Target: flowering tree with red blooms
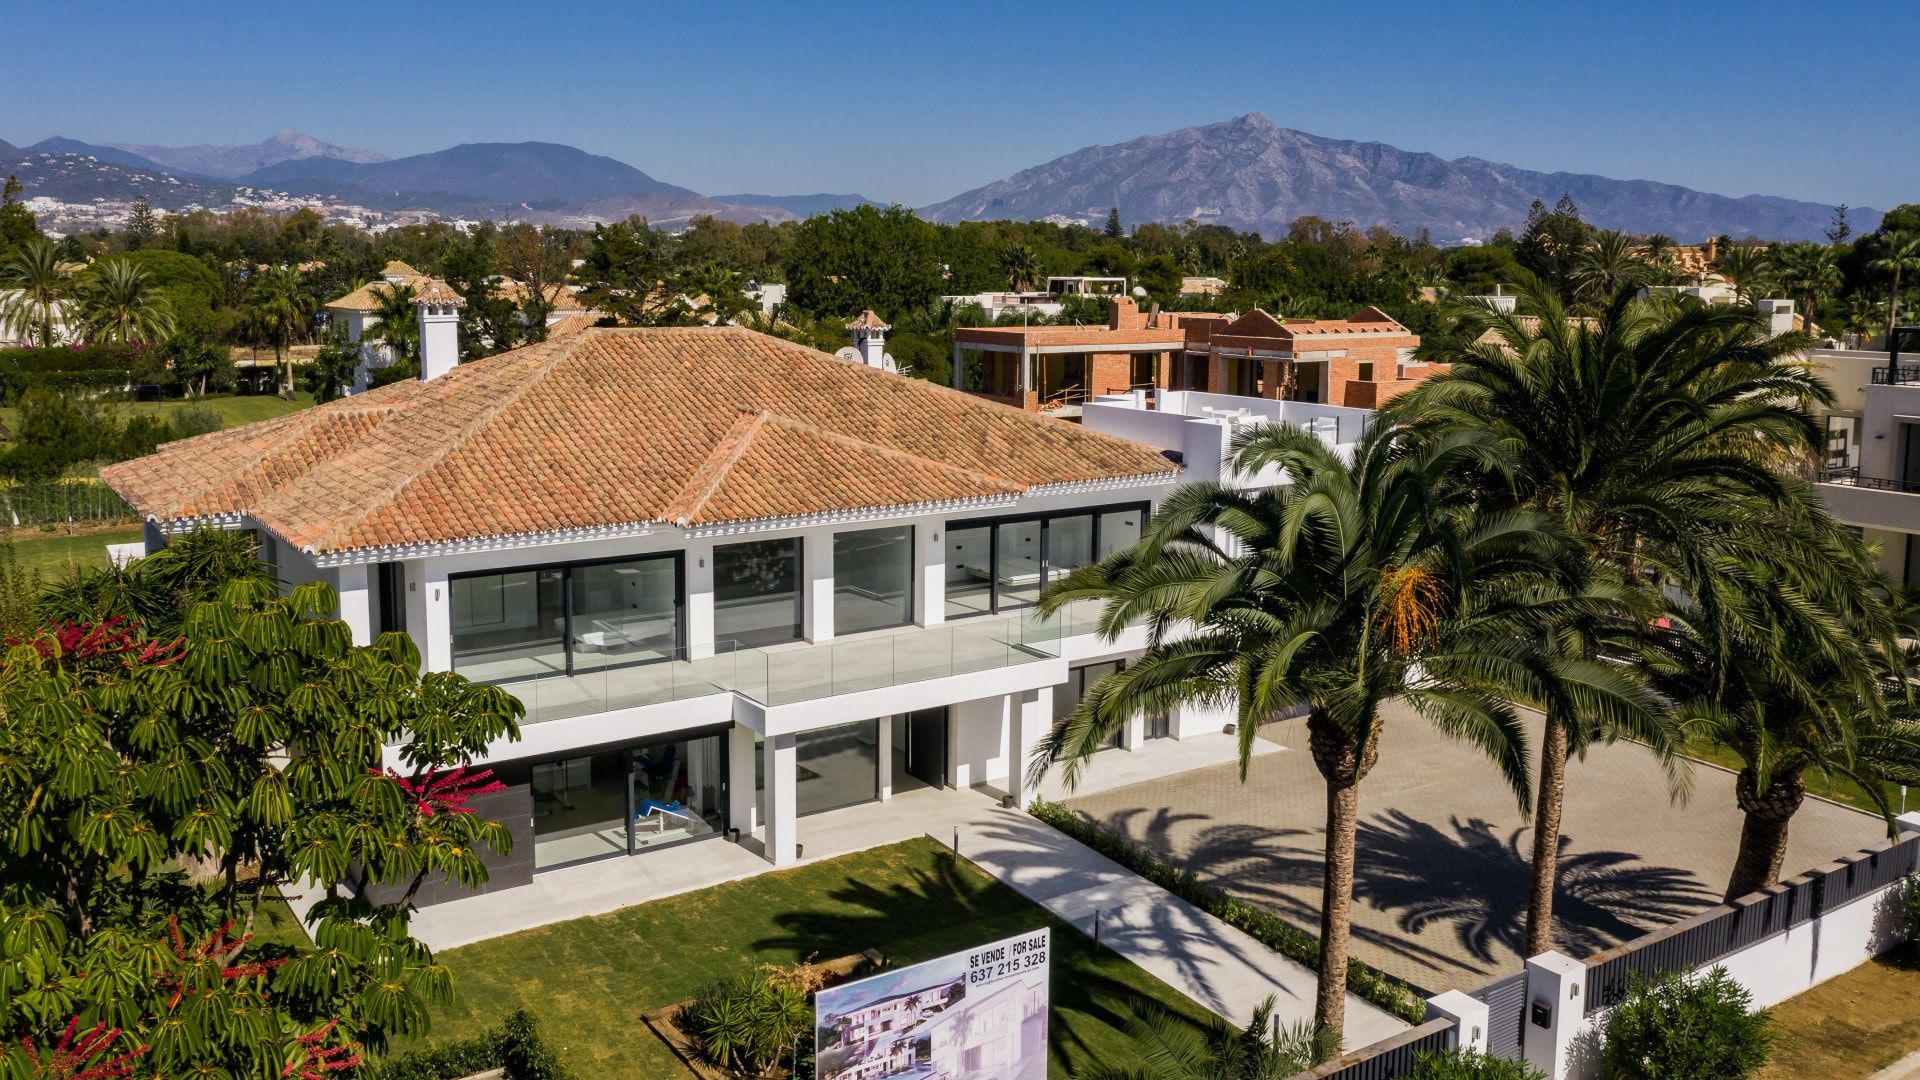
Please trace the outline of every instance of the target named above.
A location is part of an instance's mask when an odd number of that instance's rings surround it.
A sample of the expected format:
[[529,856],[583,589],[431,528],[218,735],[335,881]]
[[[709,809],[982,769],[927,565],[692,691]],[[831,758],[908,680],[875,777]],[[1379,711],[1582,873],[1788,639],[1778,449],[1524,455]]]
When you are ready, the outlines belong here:
[[[175,629],[155,635],[133,616],[64,617],[34,637],[6,643],[0,672],[0,1078],[86,1080],[194,1075],[310,1080],[350,1073],[365,1052],[426,1029],[428,1007],[451,996],[450,974],[408,930],[412,898],[427,881],[485,882],[484,851],[507,851],[508,831],[476,811],[473,800],[501,786],[467,764],[492,741],[518,737],[519,702],[451,673],[421,673],[418,652],[403,634],[355,647],[325,585],[301,585],[286,596],[252,572],[191,603]],[[263,942],[253,934],[270,902],[297,892],[316,902],[307,919],[312,945]]]

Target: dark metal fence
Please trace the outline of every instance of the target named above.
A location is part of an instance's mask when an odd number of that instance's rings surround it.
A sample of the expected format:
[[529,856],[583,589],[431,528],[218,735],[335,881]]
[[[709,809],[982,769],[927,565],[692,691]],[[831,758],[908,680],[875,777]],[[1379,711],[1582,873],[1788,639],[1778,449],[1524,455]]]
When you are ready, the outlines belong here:
[[1920,835],[1908,835],[1899,840],[1791,878],[1776,885],[1587,958],[1585,1014],[1591,1015],[1623,1000],[1636,976],[1686,972],[1699,968],[1785,932],[1897,881],[1916,871]]
[[1411,1072],[1417,1055],[1423,1052],[1440,1052],[1457,1045],[1457,1034],[1453,1019],[1438,1018],[1294,1076],[1291,1080],[1395,1080]]
[[1887,385],[1920,383],[1920,364],[1900,364],[1884,367],[1877,366],[1871,369],[1871,382],[1875,385]]
[[1823,469],[1819,475],[1820,482],[1856,487],[1909,493],[1920,492],[1920,481],[1866,476],[1861,474],[1857,465]]
[[1522,1058],[1528,980],[1526,971],[1522,971],[1471,992],[1471,996],[1488,1007],[1487,1051],[1490,1056],[1513,1059]]

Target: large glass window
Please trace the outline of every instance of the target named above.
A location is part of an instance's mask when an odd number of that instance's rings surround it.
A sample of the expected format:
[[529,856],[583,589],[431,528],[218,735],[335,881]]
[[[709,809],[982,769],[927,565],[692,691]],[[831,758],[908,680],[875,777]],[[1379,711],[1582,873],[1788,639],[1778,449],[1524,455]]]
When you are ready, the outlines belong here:
[[1144,504],[1025,518],[947,523],[945,549],[945,610],[949,619],[1034,605],[1044,587],[1071,570],[1137,543],[1148,508]]
[[948,527],[945,536],[945,605],[947,617],[954,618],[991,611],[993,594],[992,529],[986,526],[974,527]]
[[998,605],[1001,609],[1031,605],[1036,602],[1043,583],[1042,544],[1042,522],[1037,519],[1000,524],[996,531],[995,583],[998,593]]
[[714,553],[715,636],[718,642],[734,641],[746,646],[758,647],[796,640],[802,637],[801,541],[793,539],[760,541],[716,547]]
[[566,672],[564,585],[561,569],[532,569],[451,579],[450,584],[450,619],[454,668],[475,681],[497,682]]
[[[1053,688],[1052,702],[1054,725],[1056,729],[1079,707],[1089,687],[1105,676],[1121,669],[1121,661],[1109,661],[1070,669],[1066,682]],[[1117,748],[1123,745],[1124,727],[1117,727],[1103,742],[1102,748]]]
[[449,581],[454,669],[478,682],[503,682],[673,658],[679,654],[681,638],[679,560],[672,554],[621,561],[525,569],[455,577]]
[[806,815],[878,799],[878,740],[880,719],[854,722],[795,735],[797,767],[796,805],[798,814]]
[[678,646],[678,585],[675,561],[668,557],[575,567],[570,573],[572,602],[571,641],[575,670],[674,657]]
[[839,635],[907,624],[913,621],[913,528],[903,527],[839,533],[834,536],[834,633]]
[[718,834],[723,830],[724,737],[714,735],[533,764],[530,769],[536,868],[541,869]]

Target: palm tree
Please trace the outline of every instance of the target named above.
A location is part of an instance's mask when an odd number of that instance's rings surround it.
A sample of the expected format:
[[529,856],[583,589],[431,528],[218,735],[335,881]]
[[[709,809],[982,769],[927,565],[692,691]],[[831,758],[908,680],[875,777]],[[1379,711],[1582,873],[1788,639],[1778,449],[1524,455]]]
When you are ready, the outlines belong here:
[[1039,260],[1032,248],[1022,243],[1013,243],[1002,251],[1000,260],[1002,272],[1007,276],[1009,290],[1016,292],[1029,290],[1041,274]]
[[1765,248],[1753,243],[1727,244],[1716,258],[1713,269],[1734,287],[1736,299],[1742,302],[1750,302],[1764,289],[1771,285],[1772,267],[1767,257]]
[[0,267],[0,326],[17,325],[23,334],[43,347],[56,345],[54,325],[62,316],[73,290],[73,277],[54,244],[37,236],[24,244]]
[[[1419,431],[1445,434],[1484,433],[1506,447],[1513,460],[1513,487],[1487,492],[1552,516],[1580,546],[1585,565],[1571,587],[1612,596],[1612,606],[1572,605],[1547,639],[1562,649],[1565,661],[1585,666],[1622,653],[1633,626],[1620,623],[1621,609],[1638,610],[1641,624],[1659,607],[1653,579],[1690,587],[1713,574],[1705,542],[1753,517],[1755,506],[1787,498],[1791,490],[1765,462],[1822,446],[1823,435],[1802,401],[1832,402],[1831,392],[1805,369],[1784,363],[1804,343],[1797,334],[1768,340],[1753,308],[1636,300],[1622,291],[1593,325],[1569,319],[1553,291],[1534,281],[1521,283],[1522,307],[1539,314],[1531,320],[1481,306],[1461,311],[1467,331],[1440,343],[1435,358],[1453,366],[1394,401],[1387,415],[1406,418]],[[1528,956],[1553,948],[1552,918],[1567,758],[1624,734],[1648,743],[1664,756],[1676,749],[1672,721],[1659,706],[1620,684],[1612,696],[1630,705],[1608,714],[1593,707],[1609,699],[1563,694],[1545,705],[1535,809],[1531,892],[1526,935]],[[1494,340],[1475,342],[1488,329]]]
[[[1741,763],[1734,792],[1744,818],[1739,850],[1724,896],[1728,902],[1767,887],[1779,879],[1792,818],[1804,801],[1808,777],[1853,782],[1877,805],[1892,832],[1895,809],[1888,795],[1888,783],[1920,785],[1920,718],[1908,679],[1915,657],[1893,644],[1898,629],[1869,569],[1871,557],[1862,544],[1822,514],[1779,518],[1744,542],[1726,547],[1722,575],[1699,605],[1683,605],[1673,612],[1651,664],[1658,680],[1677,701],[1694,737],[1733,754]],[[1778,556],[1777,535],[1805,534],[1825,549],[1830,562],[1813,570]]]
[[1815,313],[1823,302],[1842,286],[1844,279],[1832,248],[1816,243],[1806,242],[1781,245],[1771,250],[1769,255],[1781,285],[1798,301],[1806,326],[1812,328]]
[[311,319],[315,307],[296,267],[269,267],[255,279],[248,297],[248,316],[274,343],[277,368],[282,370],[282,395],[291,395],[293,391],[292,365],[286,351],[291,336]]
[[1051,732],[1029,768],[1036,777],[1058,758],[1066,781],[1129,719],[1189,703],[1238,706],[1241,774],[1246,775],[1258,728],[1305,705],[1309,751],[1326,784],[1327,805],[1315,1027],[1338,1046],[1344,1013],[1360,784],[1378,759],[1384,703],[1403,701],[1449,734],[1474,742],[1497,762],[1523,808],[1529,801],[1528,763],[1520,721],[1505,699],[1513,688],[1495,676],[1522,678],[1510,649],[1523,637],[1488,632],[1478,593],[1512,577],[1557,542],[1525,511],[1478,517],[1467,492],[1449,481],[1463,465],[1498,453],[1484,438],[1449,436],[1414,445],[1400,428],[1377,423],[1362,440],[1348,464],[1310,433],[1278,425],[1255,428],[1234,441],[1233,466],[1248,474],[1284,468],[1289,486],[1246,494],[1206,481],[1179,488],[1150,520],[1138,546],[1072,572],[1043,593],[1040,610],[1050,615],[1077,601],[1102,601],[1101,631],[1112,638],[1139,619],[1149,626],[1150,644],[1139,661],[1089,687],[1077,709]]
[[1624,289],[1640,287],[1650,279],[1650,267],[1642,258],[1632,237],[1615,230],[1598,230],[1588,245],[1576,257],[1571,277],[1577,296],[1596,302],[1606,302]]
[[1652,269],[1656,284],[1670,284],[1674,271],[1674,261],[1677,244],[1671,236],[1661,233],[1654,233],[1646,236],[1641,242],[1641,255],[1646,264]]
[[135,342],[157,342],[173,334],[174,322],[171,305],[149,272],[125,257],[103,260],[77,290],[79,322],[89,340],[125,345]]
[[1873,271],[1892,274],[1889,298],[1888,331],[1890,339],[1895,327],[1899,325],[1899,313],[1902,275],[1905,270],[1920,271],[1920,232],[1892,231],[1885,236],[1881,255],[1870,262],[1867,267]]
[[372,292],[375,302],[371,336],[390,351],[393,364],[417,362],[419,349],[419,318],[415,308],[416,290],[413,285],[403,282],[375,286]]
[[1841,327],[1855,347],[1863,346],[1886,321],[1885,303],[1863,291],[1846,294],[1841,309]]

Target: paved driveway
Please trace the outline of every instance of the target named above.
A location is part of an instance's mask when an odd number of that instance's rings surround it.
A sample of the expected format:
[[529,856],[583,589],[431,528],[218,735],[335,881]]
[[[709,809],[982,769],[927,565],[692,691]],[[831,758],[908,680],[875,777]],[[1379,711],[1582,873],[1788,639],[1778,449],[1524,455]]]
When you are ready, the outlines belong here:
[[[1353,945],[1355,956],[1429,991],[1472,989],[1520,968],[1532,830],[1494,768],[1473,750],[1446,738],[1412,712],[1399,708],[1388,718],[1379,764],[1362,785]],[[1716,903],[1732,868],[1741,821],[1733,800],[1733,774],[1703,765],[1691,769],[1691,789],[1682,802],[1671,800],[1662,767],[1646,748],[1625,743],[1601,748],[1570,764],[1557,914],[1560,950],[1579,958]],[[1304,719],[1271,725],[1262,735],[1292,750],[1256,757],[1243,784],[1234,765],[1216,766],[1089,795],[1067,803],[1244,896],[1278,910],[1305,927],[1317,926],[1325,806],[1323,785],[1305,749]],[[1885,838],[1880,819],[1811,797],[1794,820],[1784,874],[1791,875]]]

